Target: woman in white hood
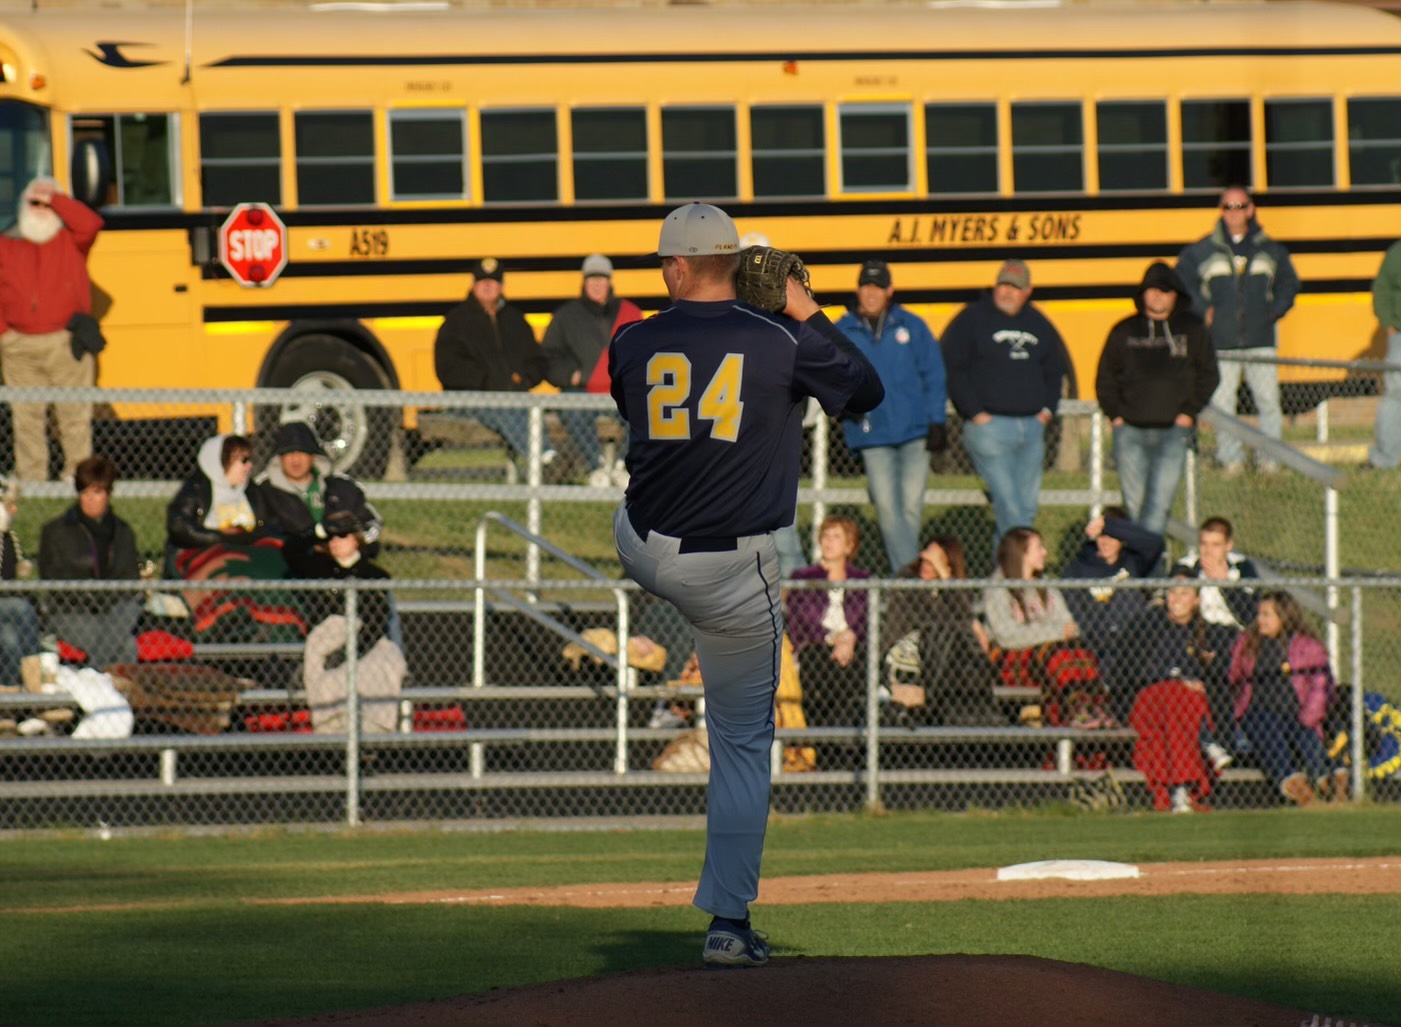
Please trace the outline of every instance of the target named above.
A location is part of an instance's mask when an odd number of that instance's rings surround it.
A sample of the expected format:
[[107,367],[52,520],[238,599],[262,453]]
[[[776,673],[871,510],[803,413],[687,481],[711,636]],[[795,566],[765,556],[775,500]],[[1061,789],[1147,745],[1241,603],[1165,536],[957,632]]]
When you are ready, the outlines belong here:
[[[271,513],[263,487],[250,480],[252,448],[248,439],[240,435],[220,435],[206,441],[200,449],[197,472],[188,477],[167,509],[168,548],[174,573],[187,580],[232,579],[278,580],[289,577],[280,525]],[[184,595],[193,615],[193,625],[197,638],[229,640],[297,640],[304,636],[306,625],[295,596],[263,591],[233,592],[190,590]]]

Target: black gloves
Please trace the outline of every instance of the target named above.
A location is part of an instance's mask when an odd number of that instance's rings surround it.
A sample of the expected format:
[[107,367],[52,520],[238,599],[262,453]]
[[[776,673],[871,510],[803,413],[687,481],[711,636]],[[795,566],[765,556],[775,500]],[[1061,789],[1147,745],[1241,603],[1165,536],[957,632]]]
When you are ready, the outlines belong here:
[[936,474],[944,474],[948,444],[946,428],[945,424],[929,424],[926,445],[930,460],[930,469]]

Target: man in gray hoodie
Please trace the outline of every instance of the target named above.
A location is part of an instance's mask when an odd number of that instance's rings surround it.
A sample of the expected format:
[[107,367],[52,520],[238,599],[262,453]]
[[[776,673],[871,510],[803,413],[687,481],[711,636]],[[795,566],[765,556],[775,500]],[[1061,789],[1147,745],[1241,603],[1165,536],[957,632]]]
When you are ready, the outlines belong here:
[[1149,266],[1134,299],[1139,312],[1118,322],[1110,332],[1100,358],[1095,388],[1103,412],[1112,422],[1114,455],[1125,504],[1131,518],[1150,532],[1163,535],[1181,478],[1197,415],[1208,404],[1220,379],[1215,352],[1202,322],[1190,309],[1191,297],[1176,274],[1162,261]]

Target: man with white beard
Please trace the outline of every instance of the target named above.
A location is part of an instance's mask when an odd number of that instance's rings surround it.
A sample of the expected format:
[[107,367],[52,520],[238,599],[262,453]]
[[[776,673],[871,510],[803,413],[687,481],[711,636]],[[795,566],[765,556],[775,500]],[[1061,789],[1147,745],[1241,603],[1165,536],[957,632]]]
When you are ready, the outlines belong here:
[[[20,199],[17,224],[0,238],[0,367],[5,385],[20,387],[83,387],[95,384],[94,356],[73,345],[69,325],[74,315],[91,313],[91,289],[86,264],[87,255],[104,223],[101,217],[82,203],[63,193],[52,178],[36,178],[25,188]],[[44,481],[48,476],[48,451],[45,431],[46,403],[13,404],[15,474],[21,480]],[[91,455],[91,403],[55,403],[55,413],[64,456],[64,478],[71,478],[77,464]]]

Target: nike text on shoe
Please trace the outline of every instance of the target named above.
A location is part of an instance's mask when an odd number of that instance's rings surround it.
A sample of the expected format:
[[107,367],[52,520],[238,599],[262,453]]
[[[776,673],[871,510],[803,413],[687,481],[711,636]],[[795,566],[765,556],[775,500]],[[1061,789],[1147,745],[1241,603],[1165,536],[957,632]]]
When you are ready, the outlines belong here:
[[769,960],[770,948],[763,933],[752,929],[724,926],[713,926],[707,933],[702,961],[709,967],[724,968],[737,968],[762,966]]

